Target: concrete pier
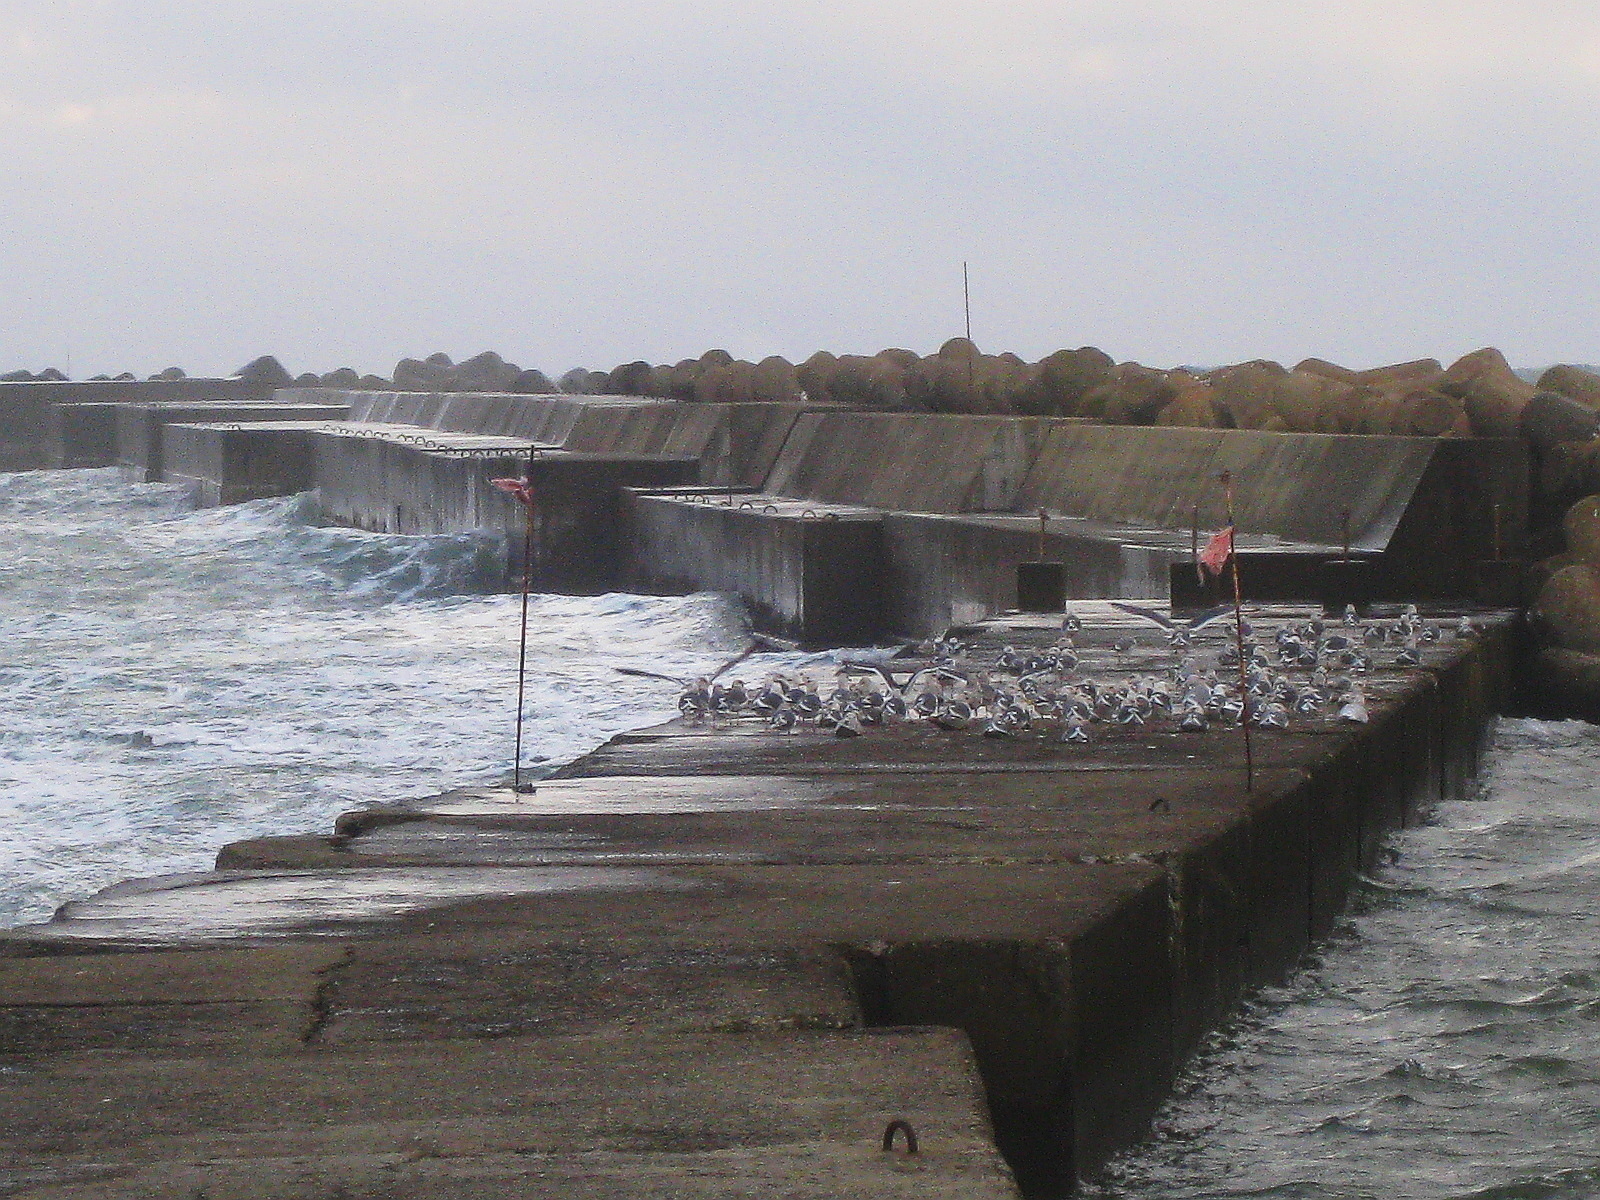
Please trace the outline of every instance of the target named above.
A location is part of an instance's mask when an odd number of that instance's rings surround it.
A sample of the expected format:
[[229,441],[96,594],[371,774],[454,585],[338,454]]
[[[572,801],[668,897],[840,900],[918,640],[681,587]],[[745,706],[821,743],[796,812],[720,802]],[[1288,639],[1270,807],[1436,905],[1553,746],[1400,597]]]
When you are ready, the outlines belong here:
[[[331,836],[263,839],[226,848],[215,872],[114,889],[0,939],[0,1023],[13,1076],[0,1091],[0,1155],[22,1195],[303,1195],[617,1195],[1014,1195],[997,1146],[1025,1196],[1057,1196],[1141,1134],[1186,1055],[1251,985],[1277,977],[1333,925],[1356,873],[1376,860],[1384,833],[1471,784],[1487,723],[1510,688],[1513,618],[1479,613],[1478,632],[1426,644],[1419,667],[1396,667],[1381,653],[1366,681],[1369,724],[1318,718],[1256,733],[1250,788],[1237,727],[1186,735],[1168,724],[1098,726],[1090,746],[1063,745],[1046,731],[995,739],[914,721],[843,739],[819,728],[781,734],[750,720],[679,722],[618,737],[525,794],[470,790],[348,815]],[[1103,679],[1161,672],[1173,656],[1152,629],[1103,606],[1081,606],[1080,671]],[[1010,616],[964,632],[973,661],[1054,642],[1060,620]],[[894,1120],[914,1127],[919,1154],[880,1148]],[[1262,642],[1298,609],[1251,613]],[[923,665],[914,656],[885,664],[897,679]],[[1219,650],[1223,632],[1211,630],[1198,652]]]
[[[519,513],[488,485],[491,477],[521,474],[518,457],[540,448],[541,499],[535,561],[537,587],[584,592],[623,586],[662,591],[725,590],[741,596],[762,630],[814,645],[927,635],[1019,604],[1018,569],[1036,559],[1059,564],[1066,598],[1123,597],[1205,605],[1211,598],[1188,570],[1199,535],[1223,523],[1222,471],[1232,472],[1247,593],[1264,600],[1515,600],[1515,586],[1484,589],[1486,559],[1496,580],[1527,548],[1529,456],[1524,440],[1297,434],[1244,430],[1089,425],[1083,419],[867,412],[803,403],[692,403],[624,396],[369,392],[290,388],[277,392],[279,412],[119,405],[57,407],[57,461],[87,466],[104,450],[106,413],[117,414],[116,454],[131,477],[187,483],[202,504],[317,489],[327,520],[391,534],[480,533],[506,540],[508,580],[521,574]],[[312,428],[263,420],[347,413],[349,419]],[[209,434],[186,426],[219,422],[239,427]],[[171,464],[161,440],[181,424]],[[671,490],[691,482],[709,490],[695,495]],[[732,503],[706,503],[714,490]]]
[[[120,884],[0,941],[0,1184],[28,1196],[570,1195],[1057,1196],[1140,1136],[1189,1052],[1250,986],[1277,977],[1327,931],[1387,832],[1469,785],[1486,725],[1510,692],[1515,617],[1479,613],[1479,632],[1426,643],[1419,666],[1380,661],[1365,682],[1371,722],[1354,726],[1326,716],[1256,733],[1248,771],[1238,728],[1103,724],[1085,747],[1036,728],[991,737],[914,720],[842,738],[808,723],[783,734],[750,719],[679,722],[618,737],[525,794],[469,790],[347,815],[332,834],[262,839],[224,848],[215,871]],[[487,532],[520,550],[526,513],[489,481],[526,473],[536,492],[534,586],[575,592],[620,586],[737,592],[761,627],[812,643],[956,632],[980,661],[1055,641],[1062,616],[1009,617],[1023,563],[1060,563],[1068,602],[1091,618],[1079,639],[1082,672],[1103,679],[1163,673],[1174,660],[1160,633],[1084,596],[1167,600],[1200,532],[1222,523],[1220,470],[1239,479],[1239,546],[1252,593],[1308,599],[1356,555],[1369,593],[1425,601],[1470,593],[1478,558],[1515,556],[1526,541],[1527,447],[1514,442],[1089,426],[1072,420],[862,413],[802,404],[686,404],[621,397],[285,391],[275,407],[106,405],[119,418],[118,455],[135,476],[189,483],[206,504],[315,489],[327,520],[397,534]],[[1260,639],[1304,609],[1256,610]],[[882,664],[899,685],[927,663],[904,656]],[[78,413],[84,455],[106,413]]]

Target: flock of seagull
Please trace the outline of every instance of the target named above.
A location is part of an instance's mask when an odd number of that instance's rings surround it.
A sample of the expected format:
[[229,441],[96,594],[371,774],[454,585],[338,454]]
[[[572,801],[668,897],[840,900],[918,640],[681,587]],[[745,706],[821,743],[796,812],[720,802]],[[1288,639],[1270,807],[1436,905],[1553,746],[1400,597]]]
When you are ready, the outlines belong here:
[[[1161,629],[1173,661],[1152,673],[1133,673],[1125,660],[1140,644],[1126,634],[1111,642],[1112,669],[1088,670],[1091,649],[1076,646],[1082,621],[1067,612],[1055,643],[1039,650],[1006,646],[995,656],[947,635],[913,649],[926,663],[907,677],[882,665],[846,662],[836,669],[830,686],[820,686],[807,674],[774,673],[751,687],[739,679],[697,678],[683,685],[677,706],[691,724],[761,721],[769,729],[785,733],[812,726],[846,739],[876,727],[917,721],[948,732],[975,730],[987,738],[1052,737],[1064,744],[1088,744],[1095,726],[1130,727],[1154,725],[1186,733],[1201,733],[1215,725],[1288,729],[1294,721],[1338,721],[1362,724],[1369,720],[1363,677],[1374,668],[1417,666],[1424,647],[1446,635],[1446,628],[1423,619],[1412,604],[1394,621],[1364,621],[1347,605],[1341,622],[1284,623],[1267,641],[1258,640],[1249,624],[1227,625],[1227,635],[1214,653],[1199,654],[1194,645],[1202,632],[1234,612],[1226,605],[1179,624],[1153,609],[1119,603],[1114,606]],[[1451,631],[1459,638],[1474,636],[1476,628],[1463,616]]]

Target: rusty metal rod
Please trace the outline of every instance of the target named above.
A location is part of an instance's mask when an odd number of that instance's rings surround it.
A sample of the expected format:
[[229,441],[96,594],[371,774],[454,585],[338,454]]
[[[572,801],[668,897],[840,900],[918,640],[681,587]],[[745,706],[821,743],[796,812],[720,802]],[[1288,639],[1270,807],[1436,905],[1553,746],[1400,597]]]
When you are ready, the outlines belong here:
[[535,530],[535,507],[532,497],[530,480],[529,496],[523,503],[526,515],[520,621],[514,756],[513,793],[519,795],[522,791],[521,775],[528,623]]

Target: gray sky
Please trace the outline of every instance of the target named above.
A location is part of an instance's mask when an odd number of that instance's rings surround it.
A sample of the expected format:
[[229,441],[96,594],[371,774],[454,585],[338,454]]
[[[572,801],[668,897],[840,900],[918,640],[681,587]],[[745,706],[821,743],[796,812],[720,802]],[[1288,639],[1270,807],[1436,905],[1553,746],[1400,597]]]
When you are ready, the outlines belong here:
[[717,2],[145,0],[7,0],[0,12],[0,368],[70,364],[73,375],[180,364],[192,372],[229,372],[261,352],[277,353],[291,370],[388,370],[401,355],[491,349],[544,370],[680,359],[718,345],[741,357],[932,348],[961,329],[961,261],[971,260],[974,335],[982,347],[1033,356],[1087,343],[1159,366],[1315,355],[1358,366],[1498,344],[1516,364],[1599,360],[1600,7],[1590,2],[1004,2],[788,0],[781,8]]

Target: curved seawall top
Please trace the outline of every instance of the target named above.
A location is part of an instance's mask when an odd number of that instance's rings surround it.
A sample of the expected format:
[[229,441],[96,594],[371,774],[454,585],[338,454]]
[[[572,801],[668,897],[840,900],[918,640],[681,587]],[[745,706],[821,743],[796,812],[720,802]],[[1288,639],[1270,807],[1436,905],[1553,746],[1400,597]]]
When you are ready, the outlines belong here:
[[831,412],[803,414],[797,421],[764,489],[774,494],[920,513],[1031,512],[1038,509],[1115,524],[1187,529],[1198,505],[1201,524],[1212,526],[1223,520],[1223,494],[1216,477],[1225,469],[1234,472],[1237,483],[1237,516],[1241,529],[1307,542],[1337,545],[1342,538],[1342,509],[1349,507],[1352,539],[1357,546],[1380,548],[1388,541],[1436,451],[1437,439],[1276,433],[1253,431],[1092,425],[1065,419],[930,414]]
[[1274,534],[1292,540],[1337,546],[1343,535],[1342,510],[1348,509],[1352,545],[1377,550],[1386,546],[1436,451],[1438,439],[1425,438],[1146,427],[1058,426],[1052,428],[1018,496],[1019,510],[1042,508],[1107,522],[1186,529],[1197,516],[1202,527],[1216,527],[1224,520],[1224,494],[1217,477],[1231,470],[1236,480],[1236,520],[1241,531]]
[[697,403],[646,397],[500,393],[438,393],[289,388],[277,391],[280,399],[304,402],[334,398],[350,405],[350,420],[370,423],[411,424],[446,431],[523,438],[536,443],[584,453],[638,457],[699,458],[702,482],[758,488],[768,476],[797,418],[814,407],[800,403]]
[[765,491],[778,495],[909,512],[945,513],[1009,511],[1015,507],[1019,489],[1051,426],[1063,423],[1044,418],[838,411],[805,413],[798,418],[767,481]]

